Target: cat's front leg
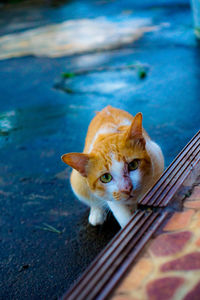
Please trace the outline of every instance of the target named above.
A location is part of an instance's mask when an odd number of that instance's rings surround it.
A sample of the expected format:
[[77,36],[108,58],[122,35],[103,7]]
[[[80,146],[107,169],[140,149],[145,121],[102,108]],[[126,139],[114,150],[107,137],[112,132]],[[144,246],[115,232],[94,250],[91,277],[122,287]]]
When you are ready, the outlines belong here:
[[93,226],[102,225],[106,219],[106,212],[104,208],[94,206],[90,208],[90,212],[89,217],[88,219],[90,224]]
[[115,218],[119,224],[122,228],[128,223],[131,218],[131,213],[130,209],[126,206],[122,204],[114,202],[108,201],[107,203]]

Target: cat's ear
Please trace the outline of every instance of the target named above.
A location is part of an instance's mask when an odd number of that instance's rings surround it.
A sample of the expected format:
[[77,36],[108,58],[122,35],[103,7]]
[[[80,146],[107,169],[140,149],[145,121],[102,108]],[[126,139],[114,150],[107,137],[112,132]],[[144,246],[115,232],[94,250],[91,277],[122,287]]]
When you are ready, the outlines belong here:
[[143,136],[142,122],[143,116],[142,118],[142,113],[137,113],[132,122],[127,132],[126,139],[129,140],[133,140],[137,143],[139,144],[143,147],[145,147],[145,140]]
[[61,160],[62,158],[62,161],[78,171],[82,176],[86,177],[87,175],[87,168],[89,160],[89,155],[81,153],[68,153],[63,155],[62,154]]

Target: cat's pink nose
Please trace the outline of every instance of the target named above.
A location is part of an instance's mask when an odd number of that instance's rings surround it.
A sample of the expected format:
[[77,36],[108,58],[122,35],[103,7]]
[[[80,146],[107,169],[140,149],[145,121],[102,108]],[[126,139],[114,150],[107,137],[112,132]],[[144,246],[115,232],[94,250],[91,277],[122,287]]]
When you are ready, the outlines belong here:
[[130,195],[131,192],[133,188],[132,184],[128,185],[126,185],[121,191],[121,193],[126,193],[124,194]]

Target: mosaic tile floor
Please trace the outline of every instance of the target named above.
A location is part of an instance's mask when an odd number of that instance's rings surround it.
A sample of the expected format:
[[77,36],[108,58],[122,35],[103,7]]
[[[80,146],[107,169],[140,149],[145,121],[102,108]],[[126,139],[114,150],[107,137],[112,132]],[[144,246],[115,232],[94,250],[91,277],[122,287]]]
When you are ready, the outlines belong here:
[[162,230],[155,238],[151,239],[136,263],[122,281],[112,295],[111,300],[167,300],[171,299],[176,300],[200,300],[200,181],[198,181],[193,190],[191,195],[183,202],[183,212],[175,212],[161,230]]

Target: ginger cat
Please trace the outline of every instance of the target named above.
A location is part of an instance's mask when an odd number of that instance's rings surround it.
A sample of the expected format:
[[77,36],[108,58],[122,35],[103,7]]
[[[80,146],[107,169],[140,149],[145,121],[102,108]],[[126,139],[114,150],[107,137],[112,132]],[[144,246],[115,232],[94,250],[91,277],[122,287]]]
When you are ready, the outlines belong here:
[[164,167],[164,161],[161,149],[156,143],[152,141],[142,127],[142,114],[138,113],[135,117],[122,110],[107,106],[94,117],[89,126],[84,148],[83,153],[70,153],[62,155],[62,160],[74,169],[71,175],[71,185],[74,192],[78,199],[90,206],[89,223],[94,226],[101,224],[106,220],[106,211],[110,209],[121,227],[124,227],[129,220],[136,206],[137,200],[143,196],[159,177],[163,171]]

